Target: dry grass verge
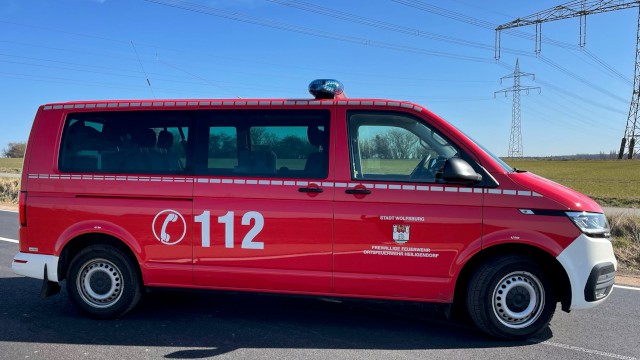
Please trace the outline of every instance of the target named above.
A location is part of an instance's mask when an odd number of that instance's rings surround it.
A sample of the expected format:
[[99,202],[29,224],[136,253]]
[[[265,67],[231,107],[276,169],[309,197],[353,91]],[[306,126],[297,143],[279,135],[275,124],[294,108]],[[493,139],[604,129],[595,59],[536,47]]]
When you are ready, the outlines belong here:
[[618,260],[620,269],[624,271],[629,271],[633,273],[640,273],[640,218],[629,215],[615,215],[607,217],[612,231],[612,241],[615,253]]
[[20,178],[0,178],[0,203],[11,204],[18,204],[20,188]]

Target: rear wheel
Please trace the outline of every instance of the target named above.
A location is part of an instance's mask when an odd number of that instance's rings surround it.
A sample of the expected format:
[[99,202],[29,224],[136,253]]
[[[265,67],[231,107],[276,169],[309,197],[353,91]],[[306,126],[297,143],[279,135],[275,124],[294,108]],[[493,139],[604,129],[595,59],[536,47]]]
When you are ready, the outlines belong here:
[[491,259],[480,266],[470,280],[467,295],[467,308],[474,323],[484,332],[495,337],[507,339],[524,339],[532,336],[547,326],[553,315],[556,306],[554,298],[552,285],[544,272],[536,263],[529,258],[521,256],[505,256]]
[[141,282],[132,262],[126,254],[116,248],[104,245],[94,245],[84,249],[73,259],[69,267],[67,279],[67,289],[71,300],[85,312],[92,316],[99,318],[115,318],[123,315],[134,307],[142,296]]

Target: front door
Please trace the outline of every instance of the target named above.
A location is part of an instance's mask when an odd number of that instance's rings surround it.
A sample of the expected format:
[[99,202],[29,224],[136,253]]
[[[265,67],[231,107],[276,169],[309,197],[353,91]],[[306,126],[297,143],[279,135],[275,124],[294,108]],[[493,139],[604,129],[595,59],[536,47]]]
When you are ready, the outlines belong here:
[[447,301],[451,299],[451,290],[455,266],[463,251],[471,247],[481,247],[482,188],[447,184],[438,175],[448,158],[463,156],[462,150],[419,117],[404,112],[347,110],[339,114],[338,133],[347,135],[340,138],[337,145],[337,153],[349,153],[336,164],[336,185],[343,182],[346,187],[336,188],[335,199],[334,291],[339,294],[365,295],[386,298],[427,299],[435,301]]

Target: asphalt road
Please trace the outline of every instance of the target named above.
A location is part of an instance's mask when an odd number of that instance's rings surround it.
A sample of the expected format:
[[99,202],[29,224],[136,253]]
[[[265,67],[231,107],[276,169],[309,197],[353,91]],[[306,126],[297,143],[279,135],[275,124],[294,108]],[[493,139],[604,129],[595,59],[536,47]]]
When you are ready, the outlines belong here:
[[0,237],[8,239],[18,240],[18,232],[19,226],[18,213],[11,211],[4,211],[0,210]]
[[[16,243],[0,240],[0,359],[146,359],[153,358],[186,359],[216,358],[225,359],[445,359],[640,359],[640,291],[617,287],[608,301],[594,309],[567,314],[558,310],[549,327],[535,341],[519,342],[500,342],[485,337],[471,326],[446,320],[441,306],[400,302],[344,301],[299,297],[221,292],[157,290],[149,293],[135,310],[120,320],[99,321],[86,318],[70,305],[65,292],[43,300],[39,298],[40,281],[15,276],[9,267],[18,247]],[[17,234],[17,213],[0,212],[0,237],[6,239]]]

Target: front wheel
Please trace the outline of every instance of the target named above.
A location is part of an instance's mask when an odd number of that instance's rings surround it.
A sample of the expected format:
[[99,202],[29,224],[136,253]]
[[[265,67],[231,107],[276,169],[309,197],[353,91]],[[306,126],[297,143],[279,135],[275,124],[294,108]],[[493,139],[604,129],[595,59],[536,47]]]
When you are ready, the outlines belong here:
[[142,291],[138,274],[128,256],[116,248],[104,245],[94,245],[84,249],[73,259],[69,267],[67,279],[67,288],[70,299],[86,313],[97,318],[116,318],[131,310],[137,303],[141,297]]
[[556,306],[552,285],[546,275],[536,263],[529,258],[520,256],[505,256],[491,259],[480,266],[470,279],[467,295],[467,307],[470,315],[475,324],[484,332],[492,336],[505,339],[524,339],[532,336],[547,326],[553,315]]

